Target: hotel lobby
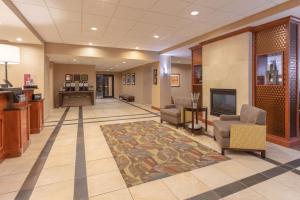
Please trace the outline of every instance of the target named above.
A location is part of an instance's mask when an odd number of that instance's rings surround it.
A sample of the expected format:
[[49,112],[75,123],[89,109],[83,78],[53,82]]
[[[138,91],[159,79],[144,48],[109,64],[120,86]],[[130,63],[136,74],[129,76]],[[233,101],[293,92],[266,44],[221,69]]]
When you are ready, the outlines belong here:
[[300,0],[1,0],[0,6],[0,200],[174,200],[300,200]]

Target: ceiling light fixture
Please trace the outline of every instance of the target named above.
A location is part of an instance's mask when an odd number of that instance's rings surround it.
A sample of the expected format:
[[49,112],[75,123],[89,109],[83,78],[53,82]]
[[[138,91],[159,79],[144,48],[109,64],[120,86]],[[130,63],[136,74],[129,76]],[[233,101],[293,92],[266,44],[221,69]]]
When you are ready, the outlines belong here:
[[97,31],[99,29],[96,27],[91,27],[90,29],[93,31]]
[[135,47],[136,51],[137,50],[141,49],[139,47]]
[[124,61],[121,63],[126,64],[126,62]]
[[76,62],[78,60],[74,58],[73,61]]
[[22,38],[19,37],[17,38],[16,39],[17,42],[22,42]]
[[161,37],[158,35],[154,35],[153,37],[157,39],[157,38]]
[[94,44],[90,42],[89,45],[92,46]]
[[199,14],[199,12],[197,11],[192,11],[190,14],[193,16],[195,16]]

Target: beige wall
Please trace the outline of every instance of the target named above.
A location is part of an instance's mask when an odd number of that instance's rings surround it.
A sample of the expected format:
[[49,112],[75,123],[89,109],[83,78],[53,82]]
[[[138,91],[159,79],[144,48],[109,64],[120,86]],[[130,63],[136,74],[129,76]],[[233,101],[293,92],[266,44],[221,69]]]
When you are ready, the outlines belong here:
[[252,48],[251,41],[251,33],[244,33],[239,35],[219,41],[203,46],[203,104],[208,107],[210,114],[210,88],[233,89],[237,89],[237,113],[239,113],[242,104],[250,103],[251,95],[250,89],[251,83],[251,64],[252,66],[251,57]]
[[191,65],[185,64],[172,64],[171,73],[174,74],[180,74],[180,87],[171,87],[171,94],[173,98],[176,97],[190,97],[190,96],[192,89],[192,78],[191,80],[192,74],[192,69]]
[[152,86],[152,69],[153,63],[141,66],[122,72],[122,74],[133,73],[135,73],[135,85],[123,85],[121,82],[121,93],[125,94],[129,94],[135,96],[135,101],[139,103],[151,105],[152,100],[151,96]]
[[93,65],[85,65],[65,64],[54,64],[53,78],[54,86],[53,84],[54,98],[54,103],[56,108],[58,105],[58,92],[63,85],[63,84],[65,80],[65,74],[88,74],[89,81],[89,85],[94,87],[94,92],[96,88],[96,73],[95,66]]
[[[34,81],[39,87],[39,89],[35,92],[41,92],[44,96],[44,66],[45,62],[44,51],[44,46],[40,45],[20,45],[12,44],[19,47],[20,49],[20,64],[14,65],[8,65],[8,79],[14,86],[15,87],[23,87],[24,83],[24,74],[31,74],[31,76],[34,80]],[[4,65],[0,65],[0,83],[5,78],[5,74]]]

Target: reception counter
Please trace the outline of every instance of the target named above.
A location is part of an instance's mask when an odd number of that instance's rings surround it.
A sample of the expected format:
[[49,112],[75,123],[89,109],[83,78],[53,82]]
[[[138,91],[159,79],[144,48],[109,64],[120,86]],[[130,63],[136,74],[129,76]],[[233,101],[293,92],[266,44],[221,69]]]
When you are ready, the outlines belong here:
[[[5,158],[21,156],[30,144],[30,133],[37,133],[41,131],[44,122],[43,117],[43,100],[31,100],[29,95],[25,102],[17,103],[13,102],[13,91],[0,91],[0,162]],[[27,90],[23,91],[26,95]],[[32,92],[33,95],[33,89]]]

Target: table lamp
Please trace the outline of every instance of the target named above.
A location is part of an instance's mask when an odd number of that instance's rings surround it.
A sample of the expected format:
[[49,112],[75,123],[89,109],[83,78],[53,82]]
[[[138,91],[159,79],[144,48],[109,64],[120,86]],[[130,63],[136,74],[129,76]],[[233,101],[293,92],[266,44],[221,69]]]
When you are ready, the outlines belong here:
[[5,79],[4,79],[6,87],[10,86],[11,88],[12,86],[12,85],[8,80],[7,69],[7,65],[10,64],[19,64],[20,62],[20,51],[19,47],[13,46],[12,45],[0,44],[0,64],[4,64],[5,66]]

